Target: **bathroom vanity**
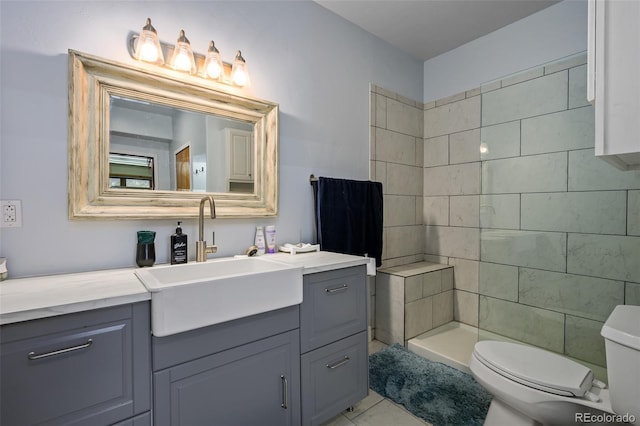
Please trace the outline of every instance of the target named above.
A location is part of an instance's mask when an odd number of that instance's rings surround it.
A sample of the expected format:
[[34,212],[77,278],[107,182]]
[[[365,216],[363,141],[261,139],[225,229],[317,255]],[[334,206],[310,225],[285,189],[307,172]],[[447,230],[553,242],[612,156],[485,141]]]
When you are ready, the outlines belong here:
[[2,424],[84,424],[153,425],[243,424],[314,425],[330,419],[368,394],[367,311],[367,269],[371,259],[325,252],[298,255],[280,254],[268,256],[275,261],[298,267],[303,279],[303,299],[301,303],[164,336],[151,336],[151,313],[153,297],[136,277],[133,269],[10,280],[0,284],[0,318],[3,341],[0,359],[2,373]]

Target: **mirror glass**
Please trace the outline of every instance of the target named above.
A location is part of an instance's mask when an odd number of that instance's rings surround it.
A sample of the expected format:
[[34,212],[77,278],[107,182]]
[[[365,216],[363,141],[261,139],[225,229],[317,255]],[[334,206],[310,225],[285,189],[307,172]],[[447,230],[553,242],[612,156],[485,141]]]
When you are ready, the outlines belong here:
[[242,192],[253,193],[253,124],[244,121],[128,98],[111,95],[110,104],[109,145],[110,188],[134,188],[152,190],[207,192]]
[[144,64],[133,67],[69,50],[69,215],[71,219],[112,218],[174,218],[197,217],[199,201],[205,193],[215,196],[217,217],[260,217],[277,215],[278,187],[278,104],[240,95],[238,89],[169,70]]

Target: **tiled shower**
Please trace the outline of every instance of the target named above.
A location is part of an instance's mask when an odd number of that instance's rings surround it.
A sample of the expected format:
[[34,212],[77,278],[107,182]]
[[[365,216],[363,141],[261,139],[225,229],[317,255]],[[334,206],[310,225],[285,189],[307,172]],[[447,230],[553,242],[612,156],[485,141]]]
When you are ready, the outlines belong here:
[[[423,106],[422,117],[405,119],[405,123],[423,120],[423,144],[396,120],[389,126],[389,104],[403,99],[372,86],[372,178],[385,184],[385,266],[393,266],[423,259],[454,266],[454,319],[487,331],[548,349],[597,365],[605,366],[604,342],[599,333],[603,322],[616,304],[640,304],[640,171],[620,171],[594,155],[594,130],[593,109],[586,99],[586,55],[580,54],[494,81],[478,88],[422,105],[403,100],[410,117]],[[401,185],[389,185],[388,179],[416,179],[413,168],[421,166],[422,197],[395,192]],[[389,175],[389,170],[411,167],[410,173]],[[410,224],[409,203],[415,203],[415,222]],[[414,165],[408,165],[411,154],[416,152]],[[422,244],[422,253],[408,250]],[[408,143],[408,134],[414,137],[415,145]]]

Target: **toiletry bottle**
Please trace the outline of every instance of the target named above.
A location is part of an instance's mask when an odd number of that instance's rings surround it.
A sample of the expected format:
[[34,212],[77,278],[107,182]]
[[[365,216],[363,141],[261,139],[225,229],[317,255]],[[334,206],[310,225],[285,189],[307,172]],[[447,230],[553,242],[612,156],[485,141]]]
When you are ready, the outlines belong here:
[[264,233],[263,228],[262,226],[257,226],[256,229],[255,241],[254,243],[256,247],[257,245],[257,255],[261,255],[265,254],[265,237]]
[[188,259],[187,254],[187,235],[182,233],[182,230],[180,226],[181,222],[178,222],[178,226],[175,233],[171,237],[171,264],[182,264],[187,263]]
[[265,227],[266,235],[267,253],[276,253],[276,231],[275,226],[272,225]]

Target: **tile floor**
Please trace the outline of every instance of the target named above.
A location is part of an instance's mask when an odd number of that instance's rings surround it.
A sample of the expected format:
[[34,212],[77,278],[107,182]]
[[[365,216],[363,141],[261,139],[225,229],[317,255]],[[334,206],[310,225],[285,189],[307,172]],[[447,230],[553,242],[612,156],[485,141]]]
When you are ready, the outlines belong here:
[[[355,425],[362,426],[422,426],[430,424],[408,412],[403,406],[399,405],[371,390],[369,396],[354,406],[354,411],[350,412],[344,412],[323,425],[324,426],[351,426]],[[381,342],[375,340],[369,343],[369,354],[373,353],[387,346],[387,345]]]

